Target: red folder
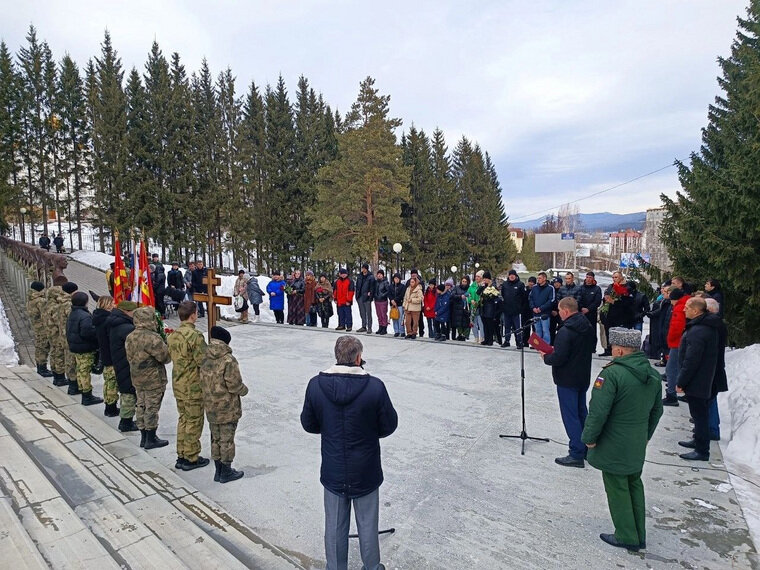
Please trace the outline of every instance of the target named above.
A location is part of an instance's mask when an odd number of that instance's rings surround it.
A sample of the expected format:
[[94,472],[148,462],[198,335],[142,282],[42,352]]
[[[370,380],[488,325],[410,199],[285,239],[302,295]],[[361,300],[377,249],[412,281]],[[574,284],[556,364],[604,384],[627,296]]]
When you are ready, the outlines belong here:
[[554,352],[554,348],[550,344],[545,341],[534,332],[530,336],[528,340],[529,345],[534,348],[543,353],[550,354]]

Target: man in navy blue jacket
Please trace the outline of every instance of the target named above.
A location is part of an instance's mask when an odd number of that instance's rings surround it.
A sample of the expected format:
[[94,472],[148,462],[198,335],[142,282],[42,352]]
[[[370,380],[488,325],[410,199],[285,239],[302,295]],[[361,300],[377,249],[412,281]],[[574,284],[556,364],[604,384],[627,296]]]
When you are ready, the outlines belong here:
[[325,550],[328,570],[342,570],[348,567],[348,540],[351,507],[353,503],[363,565],[368,570],[381,570],[378,534],[379,502],[379,488],[383,481],[379,439],[391,435],[397,427],[398,419],[384,384],[381,380],[368,374],[362,367],[362,344],[356,337],[345,335],[338,338],[335,347],[336,365],[312,378],[308,384],[301,419],[302,426],[309,433],[321,434],[321,450],[322,460],[320,480],[324,488],[325,524]]
[[550,315],[555,297],[555,292],[554,288],[547,280],[547,276],[545,272],[539,272],[537,280],[537,284],[532,287],[529,294],[529,303],[533,318],[539,317],[539,320],[535,321],[535,333],[548,343],[551,343],[550,328]]

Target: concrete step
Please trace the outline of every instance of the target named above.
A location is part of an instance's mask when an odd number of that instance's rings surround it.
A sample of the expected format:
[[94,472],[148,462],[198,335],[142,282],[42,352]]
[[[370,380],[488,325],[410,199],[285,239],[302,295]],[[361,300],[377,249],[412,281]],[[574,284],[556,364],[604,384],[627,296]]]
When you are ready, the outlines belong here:
[[[163,546],[171,555],[164,564],[173,568],[172,560],[194,568],[297,568],[302,566],[281,550],[258,537],[251,529],[225,511],[86,408],[79,405],[77,397],[66,396],[65,390],[54,387],[30,368],[24,366],[0,370],[0,416],[8,415],[12,430],[17,431],[32,455],[44,466],[48,476],[64,491],[63,495],[76,506],[74,510],[99,538],[119,552],[124,549],[130,560],[119,561],[133,567],[145,567],[145,561],[139,559],[139,552],[157,547],[149,565],[156,566],[165,553],[156,544]],[[140,540],[140,549],[131,548],[136,537]]]
[[47,565],[13,509],[11,496],[1,496],[0,501],[0,558],[4,567],[23,570],[47,569]]

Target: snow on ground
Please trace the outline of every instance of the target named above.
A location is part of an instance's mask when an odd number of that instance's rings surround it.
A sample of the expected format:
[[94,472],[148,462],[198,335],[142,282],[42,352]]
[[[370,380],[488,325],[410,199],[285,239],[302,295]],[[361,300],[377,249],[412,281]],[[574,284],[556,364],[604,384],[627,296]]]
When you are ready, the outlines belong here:
[[77,250],[70,253],[69,256],[73,259],[84,264],[106,271],[114,261],[114,256],[111,254],[102,253],[97,251]]
[[721,447],[728,470],[740,476],[731,476],[731,480],[741,504],[752,538],[756,545],[760,545],[760,484],[760,378],[757,373],[760,368],[760,343],[743,349],[726,352],[726,370],[729,386],[729,392],[718,396],[721,420]]
[[19,362],[17,353],[15,349],[15,344],[2,301],[0,301],[0,364],[10,366],[16,366]]

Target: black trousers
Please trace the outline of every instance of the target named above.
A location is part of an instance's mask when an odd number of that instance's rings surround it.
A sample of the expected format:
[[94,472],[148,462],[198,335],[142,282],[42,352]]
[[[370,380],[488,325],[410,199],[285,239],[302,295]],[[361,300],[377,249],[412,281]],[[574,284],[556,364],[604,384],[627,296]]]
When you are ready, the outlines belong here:
[[449,322],[444,322],[434,321],[434,324],[436,336],[443,336],[444,338],[448,338],[449,330]]
[[700,454],[709,456],[710,449],[709,428],[709,412],[708,399],[695,397],[687,394],[689,410],[691,415],[694,420],[694,438],[696,446],[695,451]]
[[484,343],[487,345],[492,345],[494,340],[494,335],[496,324],[494,317],[489,317],[481,316],[483,324],[484,332]]
[[275,314],[276,323],[281,324],[285,323],[284,322],[284,310],[273,310],[274,316]]

